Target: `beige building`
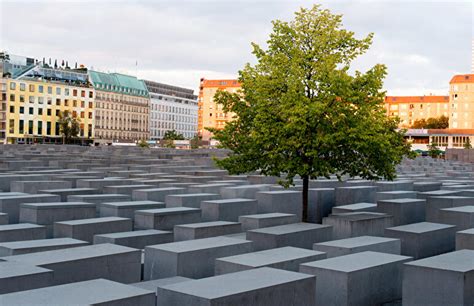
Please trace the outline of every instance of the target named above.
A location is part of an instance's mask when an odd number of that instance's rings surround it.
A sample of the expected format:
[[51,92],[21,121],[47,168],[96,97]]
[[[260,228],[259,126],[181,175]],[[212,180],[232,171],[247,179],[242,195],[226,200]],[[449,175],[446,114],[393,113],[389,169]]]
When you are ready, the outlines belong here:
[[224,90],[230,92],[236,92],[242,87],[237,80],[207,80],[202,78],[200,82],[200,89],[198,99],[198,135],[200,135],[204,141],[208,141],[212,138],[212,134],[205,128],[210,127],[219,129],[223,129],[226,123],[232,120],[234,115],[231,113],[225,113],[222,109],[222,105],[215,103],[213,98],[218,90]]
[[396,116],[400,118],[400,127],[409,129],[416,120],[422,119],[435,118],[442,116],[449,116],[449,96],[431,96],[387,96],[385,99],[385,106],[388,116]]
[[450,107],[450,128],[459,129],[474,129],[474,74],[464,74],[462,75],[456,75],[451,79],[449,91]]
[[96,92],[95,101],[95,116],[94,143],[105,143],[110,144],[115,142],[130,143],[149,139],[149,109],[150,101],[148,91],[143,81],[139,80],[135,77],[116,73],[106,73],[90,71],[89,75]]

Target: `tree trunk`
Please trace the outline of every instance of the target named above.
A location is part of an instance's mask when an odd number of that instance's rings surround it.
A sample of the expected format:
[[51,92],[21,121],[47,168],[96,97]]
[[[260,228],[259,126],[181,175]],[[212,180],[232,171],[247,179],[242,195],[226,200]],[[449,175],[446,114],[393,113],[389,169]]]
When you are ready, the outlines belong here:
[[302,222],[308,222],[308,198],[309,180],[309,176],[304,176],[302,177],[303,181],[302,206]]

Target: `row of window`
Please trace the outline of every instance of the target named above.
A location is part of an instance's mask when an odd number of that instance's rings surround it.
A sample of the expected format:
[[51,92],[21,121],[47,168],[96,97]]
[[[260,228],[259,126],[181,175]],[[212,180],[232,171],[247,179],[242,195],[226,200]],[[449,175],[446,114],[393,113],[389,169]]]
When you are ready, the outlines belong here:
[[133,140],[146,139],[148,138],[148,134],[146,133],[132,132],[114,131],[110,131],[96,130],[95,133],[95,138],[103,139],[124,140]]
[[[38,102],[38,104],[44,104],[44,97],[40,97],[30,96],[28,98],[28,102],[30,103],[34,103]],[[62,105],[67,106],[71,105],[69,104],[70,100],[68,99],[64,99],[56,98],[54,103],[58,106]],[[78,107],[80,103],[80,107],[85,108],[86,102],[82,100],[80,101],[76,100],[72,100],[70,104],[74,107]],[[9,101],[11,102],[15,102],[16,98],[15,94],[10,94]],[[46,101],[48,105],[52,105],[53,104],[53,100],[51,97],[47,97]],[[19,95],[19,102],[24,103],[25,101],[25,96],[23,95]],[[88,102],[88,106],[89,108],[93,108],[93,102]]]
[[96,108],[118,110],[130,112],[143,113],[148,113],[148,108],[146,107],[135,106],[131,105],[114,103],[100,102],[96,101],[95,106],[96,104]]
[[187,131],[195,131],[198,127],[194,124],[183,124],[172,122],[158,122],[152,121],[151,124],[150,128],[153,129],[173,129]]
[[196,123],[197,121],[197,117],[187,116],[179,116],[174,114],[158,113],[151,113],[150,118],[152,120],[160,120],[173,121],[185,123]]
[[[61,135],[59,122],[54,122],[54,130],[52,130],[52,122],[47,121],[45,127],[42,121],[36,121],[30,120],[26,121],[28,126],[25,126],[25,120],[18,120],[18,125],[16,125],[16,121],[13,119],[9,119],[9,132],[12,134],[25,134],[34,135],[59,136]],[[87,136],[92,138],[92,126],[90,123],[87,127]],[[84,137],[85,133],[84,128],[85,128],[84,124],[80,124],[80,131],[79,136]]]
[[151,112],[165,112],[181,114],[190,115],[195,114],[197,113],[197,109],[192,109],[167,105],[155,104],[151,103]]
[[[35,108],[33,107],[29,107],[28,110],[28,114],[31,115],[35,115]],[[25,114],[25,107],[21,106],[18,110],[19,110],[19,114]],[[43,109],[38,107],[37,111],[37,115],[43,115]],[[52,116],[52,110],[48,108],[47,110],[46,108],[46,115],[48,116]],[[15,106],[11,105],[9,109],[10,113],[15,113]],[[84,111],[80,111],[79,114],[80,118],[85,118],[85,115],[86,116]],[[87,117],[90,119],[94,118],[93,117],[93,113],[91,112],[87,112]],[[78,115],[78,111],[72,111],[72,115],[75,119]],[[60,115],[60,110],[55,110],[55,115],[58,116]]]
[[125,95],[111,94],[107,93],[97,92],[95,97],[99,100],[106,101],[118,102],[133,103],[148,105],[148,99],[144,98],[137,97]]
[[95,84],[96,88],[101,89],[114,91],[118,91],[126,93],[141,95],[147,95],[147,91],[143,90],[114,85],[108,84],[97,83]]
[[[31,92],[35,92],[36,90],[40,93],[44,93],[44,85],[40,85],[30,84],[28,86],[28,91]],[[93,91],[81,90],[80,91],[80,96],[83,97],[89,96],[89,98],[93,98]],[[26,91],[27,85],[26,83],[19,83],[19,87],[20,91]],[[55,87],[55,91],[56,95],[61,95],[63,91],[61,87]],[[10,89],[12,90],[16,90],[17,86],[17,82],[10,82]],[[71,92],[71,88],[64,88],[64,94],[65,96],[69,96]],[[47,93],[49,94],[53,94],[53,87],[51,86],[46,86]],[[79,94],[79,90],[77,89],[72,89],[72,96],[78,96]]]

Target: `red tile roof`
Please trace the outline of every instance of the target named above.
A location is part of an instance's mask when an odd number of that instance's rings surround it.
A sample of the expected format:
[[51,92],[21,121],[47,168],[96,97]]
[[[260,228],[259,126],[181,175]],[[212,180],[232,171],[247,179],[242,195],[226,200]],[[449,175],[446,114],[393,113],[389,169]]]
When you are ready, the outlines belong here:
[[461,75],[456,75],[451,79],[450,84],[457,83],[474,83],[474,74],[463,74]]
[[435,96],[429,95],[431,96],[386,96],[385,98],[385,102],[388,103],[394,104],[399,103],[448,103],[449,101],[449,96]]

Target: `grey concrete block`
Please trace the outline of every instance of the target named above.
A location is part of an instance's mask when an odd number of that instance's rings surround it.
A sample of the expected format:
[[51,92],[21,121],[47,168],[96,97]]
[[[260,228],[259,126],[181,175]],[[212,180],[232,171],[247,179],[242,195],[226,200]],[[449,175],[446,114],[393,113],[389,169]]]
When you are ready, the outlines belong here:
[[296,215],[292,214],[276,213],[266,213],[268,214],[263,214],[247,215],[239,216],[239,221],[242,225],[242,230],[244,231],[261,228],[288,224],[300,222]]
[[93,194],[98,193],[98,189],[90,188],[67,188],[65,189],[56,189],[38,190],[39,195],[40,194],[52,194],[60,196],[60,201],[62,202],[66,202],[69,195],[80,195]]
[[340,187],[336,188],[335,193],[335,206],[339,206],[363,202],[370,203],[376,203],[375,196],[378,187],[372,186],[351,186],[349,187]]
[[18,224],[14,224],[0,225],[0,242],[23,241],[27,240],[42,239],[46,239],[46,228],[43,226],[34,224],[26,223],[22,223]]
[[395,226],[413,223],[416,223],[425,221],[425,212],[426,200],[422,199],[409,199],[401,198],[403,199],[383,200],[377,202],[377,208],[379,212],[388,214],[393,216],[393,225]]
[[445,190],[436,190],[434,191],[420,192],[417,194],[417,198],[422,199],[427,199],[431,197],[448,196],[459,196],[461,193],[461,191]]
[[6,195],[4,196],[0,196],[0,212],[8,214],[9,222],[7,222],[11,224],[19,222],[20,205],[24,203],[33,203],[56,202],[60,202],[60,197],[56,195],[44,194],[38,194],[36,195],[18,195],[10,196]]
[[258,205],[257,200],[240,198],[236,198],[232,199],[228,199],[205,201],[201,202],[202,217],[203,221],[230,221],[234,222],[238,221],[239,216],[246,215],[256,214],[258,210]]
[[437,196],[435,197],[428,197],[426,204],[426,221],[433,222],[440,222],[439,213],[440,209],[474,205],[474,197],[452,196]]
[[107,305],[113,306],[126,305],[155,306],[155,295],[153,292],[132,286],[119,283],[104,279],[92,280],[62,285],[19,292],[7,294],[0,296],[0,304],[7,305],[34,305],[38,306],[43,305]]
[[94,244],[106,243],[110,243],[129,247],[139,249],[143,249],[147,246],[173,242],[173,233],[169,231],[151,230],[139,230],[137,231],[121,232],[115,233],[103,234],[95,235],[93,239]]
[[155,294],[156,294],[158,287],[184,282],[191,281],[194,279],[178,276],[174,276],[176,277],[172,277],[154,280],[144,281],[136,283],[130,284],[132,286],[155,292]]
[[55,181],[47,180],[45,181],[15,181],[11,182],[10,190],[13,192],[21,192],[31,194],[36,194],[40,190],[53,189],[57,189],[72,188],[71,182],[67,181]]
[[384,213],[361,212],[334,214],[323,219],[323,224],[333,226],[333,239],[340,239],[367,235],[370,236],[383,236],[385,228],[393,226],[393,217]]
[[416,199],[417,197],[418,192],[414,191],[402,191],[398,190],[400,191],[380,191],[376,193],[376,201],[385,200],[397,199],[404,198],[412,198]]
[[392,191],[413,191],[413,185],[414,181],[410,180],[397,180],[395,181],[381,181],[375,182],[375,186],[377,187],[379,192]]
[[175,225],[194,223],[201,222],[201,211],[200,209],[184,207],[176,207],[174,208],[151,209],[147,210],[139,210],[135,212],[134,227],[136,229],[148,229],[171,230],[173,229]]
[[385,231],[385,236],[402,240],[401,241],[401,254],[404,255],[413,257],[414,259],[418,259],[433,256],[452,251],[455,249],[455,239],[456,227],[452,225],[424,222],[411,224],[388,228]]
[[127,218],[113,217],[103,217],[101,218],[95,218],[58,222],[54,223],[54,237],[58,238],[63,237],[67,237],[86,241],[92,243],[94,235],[118,232],[123,232],[132,231],[132,220]]
[[223,199],[232,199],[239,198],[256,199],[257,192],[265,191],[269,191],[271,185],[267,184],[259,184],[257,185],[241,185],[237,186],[225,187],[221,188],[220,193]]
[[221,187],[222,188],[227,187],[231,187],[235,186],[235,184],[225,183],[220,183],[198,184],[192,183],[192,185],[188,185],[188,189],[189,193],[193,194],[200,193],[205,193],[220,194]]
[[332,239],[333,231],[332,226],[308,223],[295,223],[293,224],[289,224],[252,230],[247,231],[247,240],[254,241],[254,250],[257,251],[281,247],[289,246],[312,249],[313,243],[327,241]]
[[401,254],[401,243],[400,239],[371,236],[362,236],[358,237],[355,237],[318,243],[313,244],[314,250],[326,253],[328,258],[368,251],[387,253],[399,255]]
[[453,225],[457,226],[457,230],[463,230],[471,228],[474,228],[474,206],[462,206],[458,207],[439,209],[439,217],[440,223]]
[[17,262],[42,267],[48,269],[53,270],[53,281],[54,285],[103,278],[124,283],[134,283],[140,281],[141,275],[141,251],[139,250],[112,244],[98,244],[93,245],[34,253],[4,257],[3,259],[12,262]]
[[11,256],[53,250],[59,249],[76,247],[81,246],[88,245],[88,242],[83,241],[75,239],[67,238],[54,238],[52,239],[40,239],[34,240],[18,241],[6,242],[0,243],[0,257]]
[[403,305],[410,306],[427,305],[434,306],[457,305],[472,305],[474,302],[474,260],[474,250],[460,250],[415,261],[405,264],[403,286]]
[[51,286],[53,282],[53,271],[27,264],[4,261],[0,261],[0,305],[13,305],[17,303],[11,304],[3,304],[1,295],[14,292],[34,289],[44,287]]
[[413,190],[419,192],[425,192],[439,190],[441,189],[442,182],[433,182],[425,181],[421,181],[419,182],[414,182],[413,185]]
[[161,202],[165,202],[165,199],[167,195],[174,194],[182,194],[186,192],[186,188],[171,187],[167,187],[169,188],[156,188],[144,189],[134,190],[132,193],[132,199],[136,201],[143,200],[148,200]]
[[167,207],[183,207],[200,208],[201,201],[216,200],[221,198],[220,194],[204,193],[199,193],[195,194],[179,194],[175,195],[175,194],[166,196],[165,201]]
[[302,192],[298,191],[284,190],[279,191],[269,191],[257,192],[256,197],[257,202],[258,200],[258,213],[276,213],[274,212],[293,214],[297,215],[298,219],[301,220],[302,216]]
[[198,239],[212,237],[221,236],[238,233],[242,232],[242,228],[240,223],[236,222],[220,221],[213,221],[209,222],[205,222],[189,224],[177,225],[174,228],[174,241],[180,241]]
[[131,196],[134,190],[151,188],[155,188],[155,186],[154,185],[140,184],[136,184],[132,185],[119,185],[105,186],[103,189],[103,193],[106,194],[126,194]]
[[396,300],[402,298],[402,273],[403,263],[407,262],[412,259],[409,257],[384,253],[367,251],[358,253],[330,258],[300,265],[300,272],[308,274],[315,275],[317,279],[322,279],[317,283],[316,290],[316,305],[349,305],[353,306],[378,305]]
[[8,218],[8,214],[6,213],[0,213],[0,225],[4,225],[9,223],[8,220],[9,222]]
[[126,201],[122,202],[108,202],[99,204],[100,217],[113,217],[111,216],[120,217],[134,219],[135,211],[139,210],[154,209],[165,208],[165,204],[161,202],[151,201]]
[[335,188],[310,188],[308,191],[308,221],[314,223],[322,223],[322,219],[330,214],[332,209],[335,204]]
[[472,229],[462,230],[464,231],[458,231],[456,234],[456,250],[467,249],[469,249],[474,250],[474,228],[470,228]]
[[376,212],[377,210],[377,204],[369,203],[357,203],[353,204],[345,205],[333,207],[332,212],[334,214],[344,213],[359,212]]
[[144,278],[146,280],[156,279],[175,276],[182,276],[192,278],[202,278],[214,275],[215,259],[217,258],[247,253],[252,251],[252,242],[244,240],[236,239],[221,236],[202,239],[184,241],[145,247],[145,255]]
[[300,264],[317,260],[326,259],[326,253],[322,252],[292,247],[283,247],[250,253],[226,257],[216,259],[215,266],[215,274],[217,275],[264,267],[268,267],[298,272]]
[[262,268],[249,270],[207,278],[201,280],[191,281],[192,285],[186,282],[160,287],[158,288],[157,301],[158,305],[176,306],[187,305],[207,305],[211,306],[226,305],[248,305],[271,306],[293,305],[306,306],[315,305],[315,296],[314,292],[316,281],[313,276],[294,272],[264,267]]
[[113,202],[119,202],[130,201],[131,199],[132,198],[128,195],[118,194],[92,194],[88,195],[72,195],[68,196],[68,201],[71,202],[85,202],[97,204]]

